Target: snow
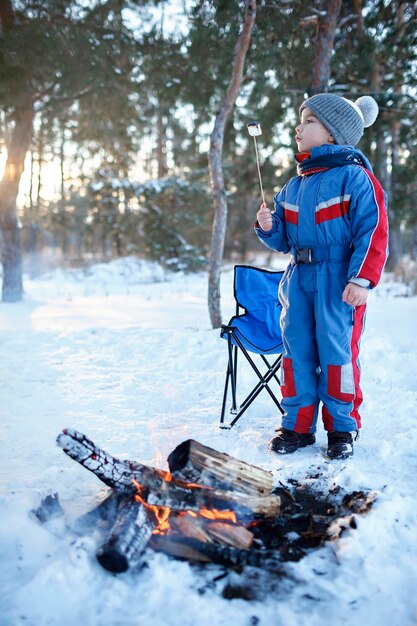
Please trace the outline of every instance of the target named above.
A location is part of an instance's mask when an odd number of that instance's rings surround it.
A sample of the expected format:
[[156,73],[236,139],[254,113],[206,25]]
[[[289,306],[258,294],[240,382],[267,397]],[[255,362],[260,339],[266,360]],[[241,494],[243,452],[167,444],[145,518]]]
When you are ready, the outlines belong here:
[[[352,460],[329,463],[324,457],[325,434],[320,428],[317,445],[283,458],[269,452],[266,445],[278,423],[273,404],[265,393],[231,431],[218,428],[226,362],[225,343],[210,326],[206,303],[207,275],[168,274],[157,265],[130,258],[81,270],[57,271],[33,280],[25,279],[25,302],[0,305],[1,385],[0,552],[3,561],[0,576],[0,626],[72,626],[78,623],[101,626],[252,625],[319,626],[323,625],[411,626],[417,623],[417,515],[416,511],[417,463],[417,333],[417,297],[407,297],[405,287],[386,280],[370,297],[366,331],[362,344],[364,426]],[[66,425],[78,429],[115,457],[133,459],[166,469],[166,456],[181,441],[192,438],[274,472],[276,484],[294,478],[326,491],[335,484],[347,490],[377,490],[377,501],[369,514],[357,517],[358,529],[347,531],[339,542],[326,544],[297,563],[285,564],[286,578],[268,592],[267,576],[258,580],[266,589],[258,600],[225,599],[220,595],[226,580],[240,582],[237,572],[218,582],[219,567],[198,568],[149,551],[146,569],[115,576],[103,571],[94,558],[98,535],[75,534],[74,519],[94,506],[104,489],[96,477],[68,458],[55,444],[56,436]],[[31,513],[46,495],[58,492],[66,516],[40,525]],[[222,307],[225,320],[234,313],[231,268],[224,270],[222,281]]]

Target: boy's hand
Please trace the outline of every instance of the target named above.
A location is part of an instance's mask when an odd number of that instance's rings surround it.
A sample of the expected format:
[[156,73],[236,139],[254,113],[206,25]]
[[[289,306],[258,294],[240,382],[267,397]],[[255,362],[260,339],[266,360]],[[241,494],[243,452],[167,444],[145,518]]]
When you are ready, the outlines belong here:
[[352,306],[359,306],[365,303],[367,299],[369,292],[366,288],[360,286],[354,283],[348,283],[343,292],[342,296],[342,300],[348,304]]
[[267,206],[266,203],[262,203],[258,212],[257,213],[257,219],[260,226],[263,231],[268,231],[272,229],[273,223],[272,214],[270,210]]

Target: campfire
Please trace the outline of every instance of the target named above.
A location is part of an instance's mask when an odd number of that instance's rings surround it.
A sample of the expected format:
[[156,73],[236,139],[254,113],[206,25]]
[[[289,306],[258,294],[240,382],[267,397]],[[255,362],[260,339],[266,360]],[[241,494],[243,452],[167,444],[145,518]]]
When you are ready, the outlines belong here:
[[[360,492],[344,495],[339,506],[305,490],[305,486],[296,484],[293,492],[283,485],[274,489],[272,472],[245,463],[193,440],[184,441],[168,457],[169,472],[135,462],[117,459],[100,448],[83,434],[68,428],[58,436],[57,442],[66,454],[92,472],[111,489],[100,505],[84,516],[84,523],[106,522],[106,536],[96,552],[97,561],[109,572],[122,573],[141,564],[147,548],[163,552],[173,557],[200,563],[215,563],[238,570],[247,565],[281,573],[284,560],[298,560],[310,548],[336,538],[347,528],[356,528],[355,515],[370,510],[376,494]],[[39,520],[44,521],[53,510],[59,509],[57,498],[50,498],[35,512]]]
[[138,562],[147,545],[177,557],[205,562],[212,561],[234,564],[253,544],[254,534],[246,527],[257,519],[275,518],[280,510],[280,496],[272,494],[273,480],[272,473],[241,461],[192,440],[181,443],[168,457],[169,472],[153,468],[136,462],[119,460],[104,451],[83,434],[71,429],[66,429],[58,437],[57,442],[67,455],[88,469],[113,490],[109,498],[117,502],[117,511],[114,524],[105,542],[97,552],[97,558],[103,567],[113,572],[122,572]]

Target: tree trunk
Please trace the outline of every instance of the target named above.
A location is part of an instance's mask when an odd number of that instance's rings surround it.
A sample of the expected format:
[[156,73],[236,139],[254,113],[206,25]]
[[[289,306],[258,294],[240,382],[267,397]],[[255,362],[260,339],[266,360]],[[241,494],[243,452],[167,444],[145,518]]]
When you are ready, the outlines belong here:
[[159,102],[159,107],[157,113],[157,155],[157,172],[158,178],[163,178],[167,175],[166,154],[166,123],[164,117],[164,113],[165,107],[163,103]]
[[36,204],[39,212],[41,207],[42,187],[42,179],[44,159],[44,122],[42,118],[36,143],[37,149],[37,162],[38,166],[37,179],[37,191]]
[[[22,272],[22,261],[21,240],[16,210],[16,202],[21,176],[24,170],[24,161],[31,144],[33,128],[33,103],[27,96],[25,101],[21,102],[20,106],[16,106],[14,117],[14,127],[7,146],[8,154],[5,170],[0,186],[0,245],[3,274],[2,299],[6,302],[13,302],[21,300],[23,295]],[[15,21],[15,14],[13,5],[11,0],[1,0],[0,5],[0,22],[4,32],[12,31]]]
[[35,217],[35,209],[33,197],[34,189],[34,155],[32,149],[30,156],[30,177],[29,200],[29,207],[27,211],[28,219],[28,232],[27,249],[29,257],[29,267],[30,277],[33,278],[38,274],[37,249],[38,235],[38,226]]
[[356,13],[357,19],[357,26],[358,30],[359,38],[363,38],[364,34],[364,23],[362,9],[362,0],[353,0],[353,6],[355,15]]
[[33,122],[34,114],[32,104],[28,98],[26,103],[16,110],[15,117],[15,123],[8,146],[8,155],[3,178],[0,184],[0,235],[3,275],[2,298],[4,302],[13,302],[21,300],[23,295],[21,239],[16,210],[16,203],[21,177],[24,170],[24,161],[32,140]]
[[58,203],[60,214],[60,221],[59,225],[62,257],[65,260],[69,250],[69,240],[67,227],[66,212],[65,181],[65,144],[66,140],[65,133],[65,122],[62,120],[60,128],[60,147],[59,151],[60,171],[60,199]]
[[[403,252],[402,247],[402,239],[399,225],[395,217],[393,208],[397,194],[397,177],[399,161],[401,123],[398,114],[394,113],[394,117],[391,121],[390,129],[391,133],[391,167],[390,196],[391,200],[389,213],[391,218],[391,226],[389,236],[389,247],[390,253],[387,264],[387,269],[393,272],[400,261]],[[400,47],[400,43],[404,31],[405,9],[405,3],[401,0],[396,0],[396,33],[397,39],[396,46],[397,54]],[[396,66],[395,71],[394,91],[397,96],[395,102],[399,104],[402,91],[402,71]],[[400,60],[396,59],[397,66],[400,65]]]
[[[388,175],[389,183],[386,189],[390,200],[389,207],[390,228],[389,235],[389,255],[386,267],[388,271],[394,271],[401,259],[402,252],[402,239],[399,225],[395,217],[395,200],[397,196],[396,191],[396,180],[398,169],[401,122],[395,112],[390,124],[391,144],[391,171]],[[400,42],[404,31],[405,9],[405,4],[403,0],[397,0],[395,4],[396,10],[396,55],[400,47]],[[402,73],[398,66],[400,63],[400,59],[395,59],[396,65],[395,69],[394,92],[396,95],[395,103],[399,103],[402,92]]]
[[224,140],[225,127],[232,111],[243,79],[243,71],[246,54],[249,46],[256,16],[256,0],[246,0],[245,7],[245,16],[243,28],[236,45],[231,77],[224,101],[216,118],[210,141],[209,164],[214,200],[215,210],[212,234],[209,269],[208,300],[208,305],[212,328],[219,328],[222,322],[220,303],[220,278],[226,232],[227,218],[227,201],[222,166],[222,156]]
[[334,45],[334,41],[342,0],[325,0],[325,2],[320,2],[320,9],[325,11],[325,15],[320,15],[317,24],[317,30],[313,48],[312,77],[309,92],[309,96],[323,92],[327,92],[330,76],[330,71],[331,61]]

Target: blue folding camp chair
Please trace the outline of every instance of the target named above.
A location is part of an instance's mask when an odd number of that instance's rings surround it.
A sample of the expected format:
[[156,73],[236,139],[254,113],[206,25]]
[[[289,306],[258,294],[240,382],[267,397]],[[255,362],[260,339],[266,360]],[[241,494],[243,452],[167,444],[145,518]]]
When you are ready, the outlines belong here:
[[[234,269],[234,295],[236,302],[236,315],[232,317],[228,324],[221,327],[221,337],[227,341],[228,349],[228,361],[220,422],[220,428],[232,428],[264,388],[267,391],[281,413],[284,412],[269,383],[280,384],[277,373],[281,363],[283,346],[280,328],[281,306],[278,299],[278,286],[283,275],[283,271],[270,271],[245,265],[236,265]],[[238,358],[239,350],[244,356],[259,380],[240,405],[237,404]],[[230,413],[234,416],[230,424],[225,424],[225,414],[229,393],[231,389],[231,403]],[[274,355],[274,360],[268,359],[268,355]],[[260,363],[261,370],[256,363]]]

